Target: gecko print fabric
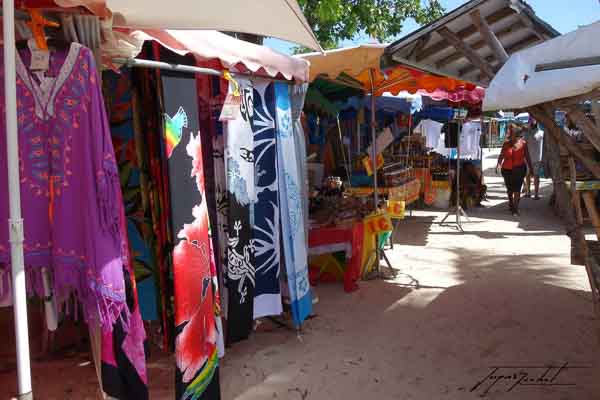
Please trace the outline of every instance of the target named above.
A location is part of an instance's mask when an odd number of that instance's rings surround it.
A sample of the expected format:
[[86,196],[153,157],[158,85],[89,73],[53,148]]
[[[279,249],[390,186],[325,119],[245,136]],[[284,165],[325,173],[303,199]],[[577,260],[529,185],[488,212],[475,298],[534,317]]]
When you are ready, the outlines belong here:
[[227,342],[231,344],[248,338],[253,326],[253,307],[255,283],[255,251],[252,238],[252,228],[251,207],[254,202],[254,143],[253,139],[254,99],[253,87],[248,80],[239,80],[242,98],[237,119],[227,122],[227,131],[225,153],[225,160],[229,206],[228,211],[226,284],[228,291],[228,319]]
[[312,301],[308,276],[307,253],[304,212],[301,199],[301,172],[298,167],[298,158],[301,154],[297,152],[296,143],[293,133],[289,85],[282,83],[275,83],[277,115],[277,160],[280,177],[279,182],[279,193],[281,220],[281,230],[285,262],[292,315],[294,322],[299,327],[312,311]]
[[261,81],[254,84],[254,110],[253,123],[254,145],[256,201],[253,206],[254,212],[253,238],[256,268],[255,277],[254,319],[272,315],[278,315],[282,313],[282,305],[279,280],[280,270],[280,236],[278,188],[276,131],[275,126],[275,95],[273,82]]
[[182,129],[169,155],[168,125],[165,130],[166,151],[168,156],[169,182],[171,197],[172,228],[176,243],[173,252],[175,324],[176,400],[207,400],[220,399],[218,372],[218,343],[219,334],[215,311],[217,293],[214,284],[214,270],[207,204],[204,186],[204,171],[199,126],[197,96],[194,77],[166,74],[162,78],[165,112],[165,124],[173,124],[172,128]]

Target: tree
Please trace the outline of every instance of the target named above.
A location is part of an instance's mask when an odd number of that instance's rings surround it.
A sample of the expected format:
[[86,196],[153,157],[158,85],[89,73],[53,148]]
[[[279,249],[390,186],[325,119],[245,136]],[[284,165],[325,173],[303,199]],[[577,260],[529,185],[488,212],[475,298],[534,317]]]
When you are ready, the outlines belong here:
[[413,18],[418,24],[426,24],[442,16],[444,12],[439,0],[299,0],[298,2],[323,48],[328,49],[338,47],[340,41],[354,39],[358,34],[365,33],[381,42],[385,42],[401,33],[405,19]]

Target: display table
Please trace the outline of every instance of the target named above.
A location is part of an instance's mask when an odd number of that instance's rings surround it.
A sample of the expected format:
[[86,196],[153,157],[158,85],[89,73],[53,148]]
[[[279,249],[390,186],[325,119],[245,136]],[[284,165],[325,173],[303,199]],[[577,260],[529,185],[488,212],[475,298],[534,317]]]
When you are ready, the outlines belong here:
[[[404,201],[408,204],[412,203],[419,199],[421,188],[421,184],[419,179],[413,179],[402,185],[391,187],[382,187],[378,188],[378,195],[387,196],[391,199]],[[372,187],[352,187],[345,190],[350,194],[356,196],[362,196],[364,197],[373,195],[374,191]]]
[[308,256],[313,256],[341,251],[346,251],[347,267],[344,273],[344,291],[349,292],[357,290],[358,286],[357,282],[360,278],[361,272],[362,246],[364,230],[364,223],[360,221],[347,226],[325,227],[317,227],[309,229],[309,239],[308,243],[309,247]]

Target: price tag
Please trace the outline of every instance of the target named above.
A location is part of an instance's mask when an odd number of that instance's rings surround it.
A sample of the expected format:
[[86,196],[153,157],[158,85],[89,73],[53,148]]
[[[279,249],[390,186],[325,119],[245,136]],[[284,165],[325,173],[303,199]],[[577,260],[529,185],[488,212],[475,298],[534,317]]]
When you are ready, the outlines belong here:
[[390,215],[386,213],[379,214],[369,217],[365,218],[364,222],[366,230],[370,234],[376,234],[393,231],[393,226],[391,220]]
[[389,200],[387,204],[387,213],[389,214],[391,218],[398,219],[404,219],[405,215],[405,203],[404,201],[394,200]]
[[240,111],[241,99],[241,95],[238,82],[234,79],[229,71],[224,71],[223,76],[229,83],[230,90],[226,97],[219,119],[219,121],[227,121],[234,120],[237,118]]
[[30,70],[35,71],[47,71],[49,68],[50,55],[49,50],[40,48],[36,43],[35,39],[29,39],[27,44],[30,50],[31,56]]
[[219,119],[219,121],[228,121],[235,120],[240,112],[241,96],[236,96],[230,92],[226,97]]
[[31,62],[30,69],[33,71],[47,71],[49,68],[49,63],[50,55],[49,51],[45,50],[35,50],[31,52]]

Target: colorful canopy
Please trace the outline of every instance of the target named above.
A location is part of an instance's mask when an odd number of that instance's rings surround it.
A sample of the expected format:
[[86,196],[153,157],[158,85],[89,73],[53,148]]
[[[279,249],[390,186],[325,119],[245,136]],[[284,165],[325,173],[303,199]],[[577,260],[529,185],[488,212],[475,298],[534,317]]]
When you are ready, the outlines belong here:
[[[385,113],[390,113],[394,114],[398,113],[407,114],[412,114],[420,110],[422,106],[421,96],[415,96],[414,98],[408,97],[384,96],[375,97],[375,107],[376,111],[382,111]],[[370,110],[371,106],[371,101],[370,96],[366,96],[362,97],[353,97],[338,105],[343,109],[351,108],[356,110],[363,108]]]
[[236,68],[242,72],[248,71],[261,73],[271,77],[281,76],[288,80],[307,81],[309,72],[309,62],[280,53],[266,47],[239,40],[216,31],[175,31],[147,30],[133,32],[130,36],[136,39],[141,43],[145,40],[156,40],[164,46],[175,52],[183,55],[191,53],[200,61],[219,60],[222,66],[227,69]]
[[409,67],[399,66],[383,71],[380,67],[380,60],[387,45],[372,44],[327,51],[323,53],[311,53],[298,56],[311,62],[310,75],[311,82],[318,77],[333,80],[378,96],[388,92],[395,95],[402,91],[413,93],[422,90],[429,92],[441,91],[452,92],[459,90],[474,90],[475,86],[467,82],[426,73]]
[[428,92],[424,90],[419,90],[418,93],[431,98],[436,101],[441,101],[446,100],[455,103],[465,102],[471,104],[478,104],[482,102],[485,95],[485,89],[481,87],[477,87],[473,90],[461,89],[451,92],[443,90],[436,90],[432,92]]

